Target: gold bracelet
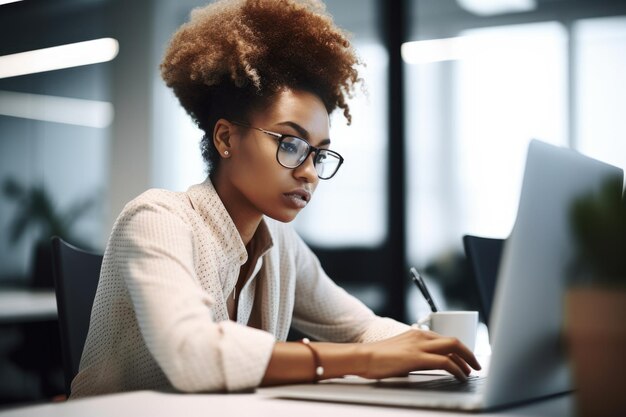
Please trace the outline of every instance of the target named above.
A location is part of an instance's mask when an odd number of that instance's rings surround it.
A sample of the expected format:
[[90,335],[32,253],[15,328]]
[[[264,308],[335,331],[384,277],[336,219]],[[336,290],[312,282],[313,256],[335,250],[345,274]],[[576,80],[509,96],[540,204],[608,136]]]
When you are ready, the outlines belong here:
[[313,347],[309,339],[308,338],[304,338],[299,341],[303,344],[308,347],[312,354],[314,359],[315,373],[315,382],[316,382],[323,378],[324,371],[324,367],[322,366],[320,358],[318,352]]

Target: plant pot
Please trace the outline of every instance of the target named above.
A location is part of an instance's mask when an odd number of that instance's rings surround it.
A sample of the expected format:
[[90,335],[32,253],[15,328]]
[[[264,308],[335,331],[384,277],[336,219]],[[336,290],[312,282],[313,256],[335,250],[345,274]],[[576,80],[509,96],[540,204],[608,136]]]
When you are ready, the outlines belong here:
[[573,288],[568,291],[565,302],[565,331],[573,373],[578,415],[585,417],[590,416],[626,416],[626,394],[623,389],[626,376],[626,288]]

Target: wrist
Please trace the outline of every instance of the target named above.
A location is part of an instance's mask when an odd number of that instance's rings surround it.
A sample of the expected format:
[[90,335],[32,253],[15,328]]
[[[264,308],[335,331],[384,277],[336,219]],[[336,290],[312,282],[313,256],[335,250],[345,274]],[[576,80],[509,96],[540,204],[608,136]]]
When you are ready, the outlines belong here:
[[316,382],[324,378],[325,369],[322,365],[321,360],[316,348],[312,346],[310,341],[308,338],[304,338],[299,341],[309,349],[312,354],[314,361],[314,381]]
[[322,364],[324,368],[324,379],[329,378],[342,377],[346,375],[354,375],[363,376],[369,373],[372,348],[368,344],[356,343],[323,343],[315,343],[313,347],[317,350]]
[[369,373],[370,365],[372,358],[372,349],[371,344],[367,343],[354,344],[355,348],[354,356],[356,359],[356,371],[354,374],[358,376],[365,377]]

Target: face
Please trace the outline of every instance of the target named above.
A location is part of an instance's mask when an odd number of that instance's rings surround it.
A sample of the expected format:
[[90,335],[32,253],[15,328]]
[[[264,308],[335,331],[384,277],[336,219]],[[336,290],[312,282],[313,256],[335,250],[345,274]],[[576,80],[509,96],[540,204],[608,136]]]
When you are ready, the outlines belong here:
[[[314,154],[310,154],[305,162],[295,169],[285,168],[278,163],[276,156],[278,141],[271,136],[255,129],[232,125],[229,129],[229,157],[221,161],[219,168],[229,182],[239,209],[246,211],[251,215],[265,215],[283,222],[290,222],[305,207],[312,198],[319,181],[313,162]],[[276,95],[267,108],[253,113],[247,122],[251,126],[282,134],[295,135],[308,141],[311,145],[322,148],[329,148],[329,116],[321,99],[312,93],[300,90],[284,90]],[[224,153],[218,145],[219,150]]]

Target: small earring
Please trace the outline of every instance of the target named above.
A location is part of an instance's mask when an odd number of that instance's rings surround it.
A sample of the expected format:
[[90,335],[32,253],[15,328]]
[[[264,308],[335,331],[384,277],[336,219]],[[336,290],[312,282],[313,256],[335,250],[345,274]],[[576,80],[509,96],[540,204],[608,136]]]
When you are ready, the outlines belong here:
[[227,156],[229,155],[229,151],[227,149],[225,152],[224,150],[224,155]]

